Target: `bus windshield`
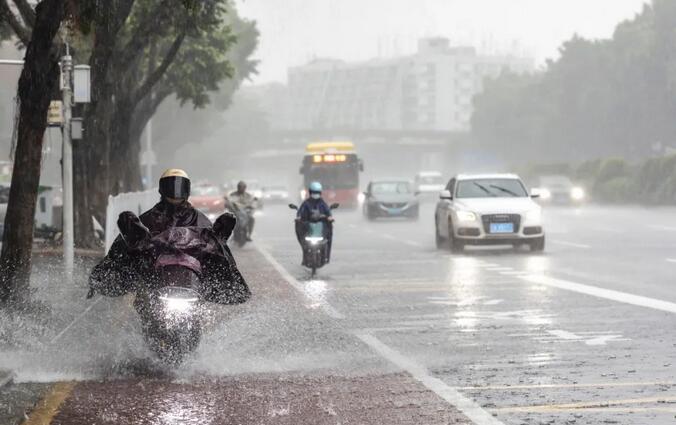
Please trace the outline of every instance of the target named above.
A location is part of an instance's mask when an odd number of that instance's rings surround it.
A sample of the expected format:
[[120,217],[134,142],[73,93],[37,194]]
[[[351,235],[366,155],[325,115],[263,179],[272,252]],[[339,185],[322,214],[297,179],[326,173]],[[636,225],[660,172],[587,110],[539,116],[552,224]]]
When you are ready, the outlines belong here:
[[305,181],[306,185],[313,181],[319,181],[325,189],[333,190],[338,189],[349,189],[357,187],[359,183],[358,167],[354,164],[345,163],[347,164],[317,165],[310,166],[305,175]]

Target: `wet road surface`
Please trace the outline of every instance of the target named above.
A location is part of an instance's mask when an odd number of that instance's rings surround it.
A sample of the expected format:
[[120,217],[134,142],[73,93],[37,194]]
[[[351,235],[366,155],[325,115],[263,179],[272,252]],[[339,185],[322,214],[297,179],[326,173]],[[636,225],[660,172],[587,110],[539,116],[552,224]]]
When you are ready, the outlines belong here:
[[321,270],[314,280],[301,265],[292,225],[293,212],[280,206],[268,206],[258,220],[256,243],[234,253],[254,290],[254,298],[247,305],[213,309],[209,328],[197,352],[183,366],[172,370],[154,361],[144,345],[129,298],[82,300],[83,278],[73,286],[59,281],[48,267],[38,273],[36,297],[49,307],[48,313],[3,318],[0,369],[14,369],[17,382],[0,393],[1,405],[21,409],[26,400],[56,400],[50,423],[487,423],[664,424],[676,421],[675,331],[676,299],[673,280],[676,275],[676,209],[547,208],[546,213],[548,245],[544,255],[509,249],[469,249],[461,256],[434,249],[432,207],[424,207],[420,221],[365,221],[358,212],[338,212],[332,264]]

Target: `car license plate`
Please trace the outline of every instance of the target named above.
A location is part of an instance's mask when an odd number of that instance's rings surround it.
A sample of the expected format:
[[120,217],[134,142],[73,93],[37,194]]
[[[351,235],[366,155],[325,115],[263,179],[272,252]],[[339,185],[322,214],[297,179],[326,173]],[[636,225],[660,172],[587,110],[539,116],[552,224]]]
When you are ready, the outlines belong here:
[[490,223],[490,233],[514,233],[514,224],[512,223]]
[[388,210],[388,214],[394,215],[399,214],[401,213],[401,209],[397,208],[389,208]]

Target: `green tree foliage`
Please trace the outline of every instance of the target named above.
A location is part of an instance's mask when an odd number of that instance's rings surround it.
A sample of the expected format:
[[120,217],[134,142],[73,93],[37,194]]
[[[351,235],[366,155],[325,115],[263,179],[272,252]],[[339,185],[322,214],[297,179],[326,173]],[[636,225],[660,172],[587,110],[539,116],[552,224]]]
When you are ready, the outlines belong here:
[[655,0],[634,18],[618,25],[612,39],[591,41],[576,36],[562,45],[559,60],[548,62],[542,70],[533,75],[518,76],[507,74],[487,83],[484,92],[475,98],[475,111],[472,123],[474,137],[479,145],[499,154],[507,160],[531,159],[562,160],[583,160],[596,157],[619,156],[630,158],[650,156],[655,144],[676,144],[676,9],[676,2],[669,0]]
[[[105,9],[93,0],[94,4],[92,34],[85,38],[83,51],[89,51],[94,85],[92,102],[84,113],[89,127],[85,141],[75,148],[77,169],[75,182],[76,188],[76,239],[79,245],[86,246],[92,244],[91,215],[103,222],[107,195],[139,189],[141,185],[139,157],[140,149],[139,138],[146,123],[165,99],[173,95],[183,103],[191,102],[195,108],[208,105],[212,92],[231,83],[232,91],[238,84],[238,73],[247,76],[254,67],[253,63],[241,59],[241,54],[248,58],[257,42],[257,33],[252,23],[244,22],[238,17],[233,3],[228,0],[111,0]],[[232,66],[235,58],[239,67]]]

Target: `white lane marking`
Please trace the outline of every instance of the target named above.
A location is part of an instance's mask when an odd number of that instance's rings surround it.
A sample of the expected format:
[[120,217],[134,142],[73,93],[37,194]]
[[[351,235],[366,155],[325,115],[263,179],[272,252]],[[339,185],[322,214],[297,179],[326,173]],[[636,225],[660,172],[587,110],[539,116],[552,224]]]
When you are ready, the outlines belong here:
[[676,313],[676,303],[651,298],[603,288],[587,285],[565,280],[539,275],[519,276],[520,279],[533,283],[537,283],[542,285],[570,291],[627,304],[649,308],[672,313]]
[[666,261],[670,263],[676,263],[676,259],[672,258],[666,258]]
[[486,270],[491,271],[497,271],[501,272],[508,271],[513,271],[514,269],[510,267],[488,267],[490,268],[486,268]]
[[652,229],[655,230],[664,231],[668,231],[672,232],[676,231],[676,227],[659,225],[648,225],[647,227]]
[[[304,284],[302,284],[295,278],[264,248],[258,244],[254,244],[255,247],[282,277],[294,288],[307,298],[309,298]],[[332,318],[339,320],[345,319],[346,317],[327,302],[322,302],[320,305],[323,311]]]
[[[609,334],[601,335],[603,334],[584,333],[588,335],[580,335],[567,331],[558,329],[560,330],[547,330],[546,332],[550,335],[560,340],[577,341],[583,342],[587,345],[592,346],[605,345],[609,342],[629,341],[620,334]],[[535,338],[542,340],[545,338]]]
[[625,233],[624,231],[616,229],[603,227],[593,227],[592,230],[595,230],[600,232],[611,233],[619,234],[621,233]]
[[529,272],[519,271],[500,271],[499,273],[506,276],[516,276],[527,275],[528,273]]
[[48,343],[51,345],[57,341],[73,326],[80,320],[97,304],[104,298],[101,296],[96,299],[91,305],[81,313],[67,326]]
[[441,380],[430,375],[426,368],[401,354],[383,343],[374,336],[368,333],[360,332],[355,332],[356,336],[381,356],[393,364],[411,374],[415,379],[461,412],[476,425],[503,425],[502,422],[483,409],[475,402],[463,396],[459,391],[449,386]]
[[583,244],[572,242],[562,240],[558,240],[554,239],[556,240],[550,240],[551,243],[566,246],[583,249],[591,249],[591,245]]
[[422,245],[422,244],[417,242],[408,240],[404,240],[403,242],[408,245],[410,246],[417,247],[421,247]]

